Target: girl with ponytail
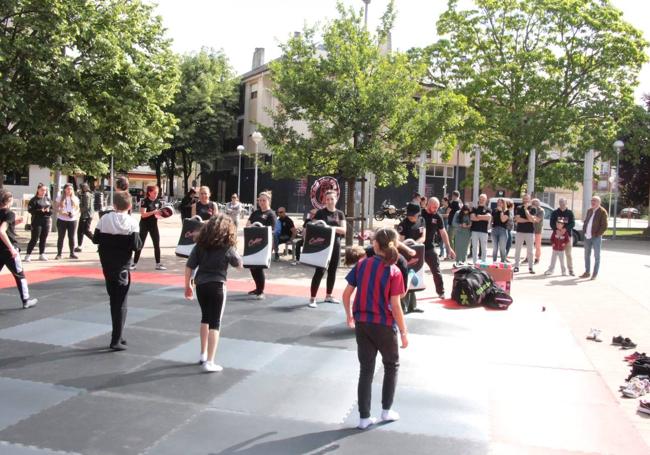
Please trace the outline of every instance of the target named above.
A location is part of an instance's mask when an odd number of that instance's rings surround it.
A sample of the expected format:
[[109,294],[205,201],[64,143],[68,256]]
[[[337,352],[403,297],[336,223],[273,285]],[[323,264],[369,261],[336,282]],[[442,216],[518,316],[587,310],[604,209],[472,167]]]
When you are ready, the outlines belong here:
[[[373,241],[374,256],[359,261],[346,276],[348,284],[343,294],[343,299],[348,327],[355,329],[360,369],[358,388],[358,399],[360,418],[358,429],[366,429],[378,420],[370,417],[371,390],[377,351],[381,353],[384,371],[381,421],[394,421],[399,419],[399,414],[391,409],[395,392],[399,362],[399,356],[397,340],[397,329],[399,328],[402,348],[406,348],[408,344],[407,330],[399,298],[405,291],[402,274],[395,264],[399,258],[397,232],[391,228],[381,228],[376,231]],[[352,305],[350,299],[356,287],[356,294]]]

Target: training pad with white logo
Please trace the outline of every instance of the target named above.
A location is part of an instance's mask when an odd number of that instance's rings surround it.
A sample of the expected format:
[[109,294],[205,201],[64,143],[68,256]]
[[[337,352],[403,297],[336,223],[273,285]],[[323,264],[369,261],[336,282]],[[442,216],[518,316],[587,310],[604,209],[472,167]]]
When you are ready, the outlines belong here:
[[199,231],[204,223],[198,215],[193,217],[184,219],[183,222],[181,233],[175,252],[176,256],[188,258],[191,253],[195,245],[195,236]]
[[244,245],[243,266],[247,268],[255,267],[266,268],[270,267],[272,251],[272,228],[269,226],[263,226],[257,222],[250,226],[244,228]]
[[415,256],[406,258],[408,263],[408,270],[415,273],[409,274],[410,280],[408,284],[408,290],[417,291],[424,290],[426,287],[424,280],[424,260],[425,248],[423,244],[417,243],[411,239],[408,239],[403,243],[416,252]]
[[327,268],[332,255],[335,242],[335,229],[325,224],[321,219],[307,225],[304,239],[304,243],[300,259],[300,263],[311,266],[323,268]]

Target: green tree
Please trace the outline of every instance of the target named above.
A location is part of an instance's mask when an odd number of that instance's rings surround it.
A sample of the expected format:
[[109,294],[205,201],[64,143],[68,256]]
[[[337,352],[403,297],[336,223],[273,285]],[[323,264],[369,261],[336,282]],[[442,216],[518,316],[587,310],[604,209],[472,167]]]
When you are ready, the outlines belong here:
[[163,149],[174,123],[174,116],[162,109],[172,101],[178,82],[178,65],[159,18],[152,15],[152,7],[137,0],[0,0],[0,170],[27,163],[97,175],[106,173],[110,155],[114,155],[116,168],[129,168]]
[[[436,147],[447,154],[456,146],[458,133],[466,120],[472,115],[463,97],[446,90],[426,91],[419,83],[427,67],[401,53],[381,51],[392,25],[395,15],[392,1],[382,18],[381,24],[374,35],[365,29],[362,14],[338,4],[339,17],[324,26],[320,41],[316,35],[318,29],[307,27],[301,35],[295,36],[282,46],[283,56],[270,65],[274,84],[272,93],[279,101],[279,108],[271,113],[273,126],[260,128],[273,155],[271,168],[274,177],[299,178],[309,175],[340,174],[346,181],[349,188],[354,188],[355,180],[368,172],[375,173],[378,185],[401,185],[406,181],[409,165],[415,161],[421,152]],[[353,217],[354,193],[348,190],[346,208],[348,217]]]
[[[226,57],[222,52],[203,48],[199,53],[183,56],[180,63],[181,77],[180,89],[176,94],[174,101],[169,110],[179,121],[169,149],[176,154],[183,174],[185,193],[188,189],[188,180],[193,162],[200,163],[203,169],[208,168],[222,151],[226,140],[235,136],[235,119],[238,100],[238,80]],[[168,169],[174,169],[170,162]]]
[[536,187],[553,186],[571,187],[580,180],[584,152],[590,149],[601,150],[604,158],[609,157],[618,121],[630,112],[633,105],[633,93],[641,66],[647,59],[645,52],[647,44],[641,33],[622,19],[622,13],[605,0],[475,0],[476,9],[460,11],[457,0],[451,0],[437,24],[440,40],[421,52],[429,62],[427,84],[432,87],[454,89],[465,95],[471,105],[486,119],[476,142],[482,147],[482,172],[486,180],[496,186],[519,190],[526,180],[530,150],[536,149]]

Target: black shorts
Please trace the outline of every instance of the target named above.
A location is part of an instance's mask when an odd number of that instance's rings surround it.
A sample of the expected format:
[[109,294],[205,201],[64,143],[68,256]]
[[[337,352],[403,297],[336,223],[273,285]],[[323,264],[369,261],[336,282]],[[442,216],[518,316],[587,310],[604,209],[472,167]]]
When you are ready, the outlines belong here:
[[220,282],[209,282],[207,283],[196,285],[196,293],[199,304],[201,308],[202,315],[201,324],[208,324],[210,329],[219,330],[222,316],[225,305],[225,301],[226,291],[224,283]]

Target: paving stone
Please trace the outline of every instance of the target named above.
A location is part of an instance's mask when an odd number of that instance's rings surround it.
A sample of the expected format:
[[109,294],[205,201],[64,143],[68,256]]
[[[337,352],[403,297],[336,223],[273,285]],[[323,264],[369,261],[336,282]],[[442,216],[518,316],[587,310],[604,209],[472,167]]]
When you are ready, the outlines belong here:
[[[133,355],[139,355],[151,357],[157,356],[161,353],[174,348],[180,344],[184,343],[193,338],[193,335],[186,333],[163,332],[158,330],[148,329],[127,324],[123,333],[124,338],[128,341],[128,354]],[[86,340],[75,345],[76,347],[89,349],[107,346],[110,341],[110,334],[100,336]]]
[[0,338],[29,342],[50,344],[62,346],[70,346],[83,340],[97,336],[111,331],[111,326],[107,324],[100,324],[88,322],[74,321],[56,318],[47,318],[0,330]]
[[45,352],[58,348],[57,346],[39,343],[34,343],[11,340],[3,340],[0,343],[0,369],[10,368],[12,364],[23,361],[27,358],[36,356]]

